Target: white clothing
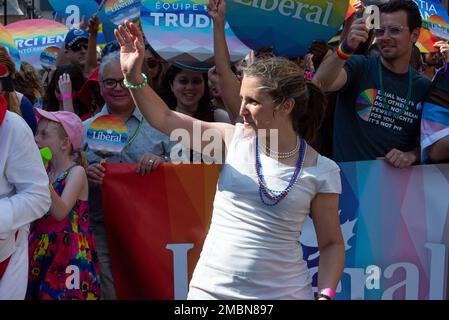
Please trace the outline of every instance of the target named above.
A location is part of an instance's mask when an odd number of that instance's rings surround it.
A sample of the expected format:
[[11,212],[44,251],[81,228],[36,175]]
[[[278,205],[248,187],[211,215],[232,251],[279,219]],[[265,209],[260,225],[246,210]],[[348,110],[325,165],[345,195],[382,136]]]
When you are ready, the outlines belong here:
[[[27,236],[30,223],[42,217],[48,210],[51,204],[49,188],[49,181],[37,146],[30,128],[22,118],[14,113],[7,111],[4,121],[0,126],[0,263],[11,256],[11,260],[5,273],[0,282],[0,299],[23,299],[25,295],[23,288],[18,288],[25,283],[25,291],[28,268],[28,241]],[[15,233],[20,230],[18,237],[16,242]]]
[[[247,134],[242,124],[237,124],[232,142],[229,147],[227,157],[218,182],[211,225],[191,281],[188,299],[313,299],[310,275],[298,240],[304,222],[310,211],[310,204],[317,193],[341,193],[340,169],[335,162],[319,155],[316,166],[304,168],[296,183],[286,198],[274,207],[266,206],[261,202],[255,166],[255,133]],[[286,188],[295,168],[287,166],[261,153],[262,168],[266,183],[270,189],[281,190]]]

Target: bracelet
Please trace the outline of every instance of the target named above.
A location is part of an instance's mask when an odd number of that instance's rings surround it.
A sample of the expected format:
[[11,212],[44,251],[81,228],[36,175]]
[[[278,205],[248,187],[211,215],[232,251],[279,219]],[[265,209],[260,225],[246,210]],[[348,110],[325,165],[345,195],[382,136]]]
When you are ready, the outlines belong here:
[[63,94],[62,97],[63,100],[69,100],[73,98],[74,97],[70,94]]
[[316,298],[316,300],[319,300],[321,298],[325,298],[327,300],[331,300],[333,299],[329,296],[321,293],[319,293]]
[[126,78],[123,81],[124,86],[129,89],[142,89],[146,85],[148,80],[147,76],[143,73],[141,74],[144,80],[140,84],[136,85],[129,83]]
[[353,52],[353,51],[347,44],[346,39],[344,39],[340,44],[337,49],[337,55],[343,60],[348,60]]
[[329,300],[333,300],[334,298],[335,293],[334,292],[331,288],[324,288],[319,292],[319,296],[323,297]]

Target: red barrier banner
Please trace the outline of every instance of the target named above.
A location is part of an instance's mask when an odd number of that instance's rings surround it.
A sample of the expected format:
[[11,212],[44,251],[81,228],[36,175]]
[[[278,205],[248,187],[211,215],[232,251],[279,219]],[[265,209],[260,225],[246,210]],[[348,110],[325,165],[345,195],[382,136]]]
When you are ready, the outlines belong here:
[[135,173],[135,164],[105,164],[108,173],[105,177],[103,188],[103,206],[110,250],[113,274],[118,299],[184,299],[187,294],[187,284],[190,279],[197,261],[209,226],[219,170],[219,166],[211,165],[162,165],[149,175],[143,177]]

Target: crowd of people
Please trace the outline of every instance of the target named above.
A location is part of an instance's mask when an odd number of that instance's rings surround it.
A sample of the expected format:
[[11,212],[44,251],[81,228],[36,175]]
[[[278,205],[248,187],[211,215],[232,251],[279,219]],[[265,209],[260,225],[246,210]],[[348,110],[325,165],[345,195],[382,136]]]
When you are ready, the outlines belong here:
[[[130,137],[122,152],[107,158],[110,163],[134,163],[136,174],[148,175],[162,163],[170,162],[176,142],[169,139],[174,129],[184,129],[193,136],[195,123],[200,123],[201,134],[210,129],[218,134],[225,158],[217,185],[212,222],[190,284],[189,299],[314,299],[312,283],[298,240],[305,218],[310,214],[316,230],[320,254],[317,299],[332,299],[343,271],[345,250],[338,217],[339,195],[341,191],[340,171],[336,162],[380,159],[399,169],[419,164],[449,161],[449,132],[423,145],[421,120],[428,110],[426,102],[449,109],[449,44],[443,41],[435,43],[435,52],[421,54],[416,46],[422,21],[418,7],[410,0],[392,0],[380,7],[380,27],[369,30],[363,18],[357,19],[355,14],[346,20],[340,43],[335,48],[321,40],[313,41],[306,56],[295,58],[275,57],[270,48],[253,52],[235,66],[231,63],[225,36],[225,0],[209,0],[208,11],[213,21],[215,65],[208,73],[195,72],[167,63],[153,49],[135,24],[127,22],[115,30],[116,39],[97,52],[99,18],[92,16],[86,29],[72,29],[68,33],[53,70],[37,70],[24,61],[18,71],[6,48],[0,47],[0,234],[0,299],[117,299],[102,207],[102,183],[107,172],[101,158],[86,144],[86,131],[94,120],[103,115],[115,115],[124,121]],[[204,143],[183,145],[192,160],[203,152]],[[78,268],[80,277],[75,283],[67,282],[67,266]],[[38,149],[51,149],[52,159],[45,167]],[[274,141],[270,133],[277,131],[278,140]],[[363,3],[357,2],[356,8],[363,11]],[[448,110],[441,115],[449,118]]]

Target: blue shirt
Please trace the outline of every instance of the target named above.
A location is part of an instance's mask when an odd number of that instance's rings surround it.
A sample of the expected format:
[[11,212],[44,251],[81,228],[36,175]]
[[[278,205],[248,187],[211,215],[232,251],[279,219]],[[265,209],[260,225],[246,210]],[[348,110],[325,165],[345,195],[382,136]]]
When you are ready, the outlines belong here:
[[[422,112],[421,102],[425,99],[430,85],[430,81],[411,68],[411,74],[410,99],[407,107],[405,106],[409,90],[409,73],[397,74],[384,67],[381,63],[379,57],[370,57],[354,55],[345,63],[344,68],[347,73],[347,81],[345,85],[338,93],[334,120],[333,149],[333,160],[338,162],[368,160],[373,160],[379,157],[383,157],[394,148],[406,152],[411,151],[419,145],[420,123]],[[382,68],[384,90],[381,90],[380,67]]]

